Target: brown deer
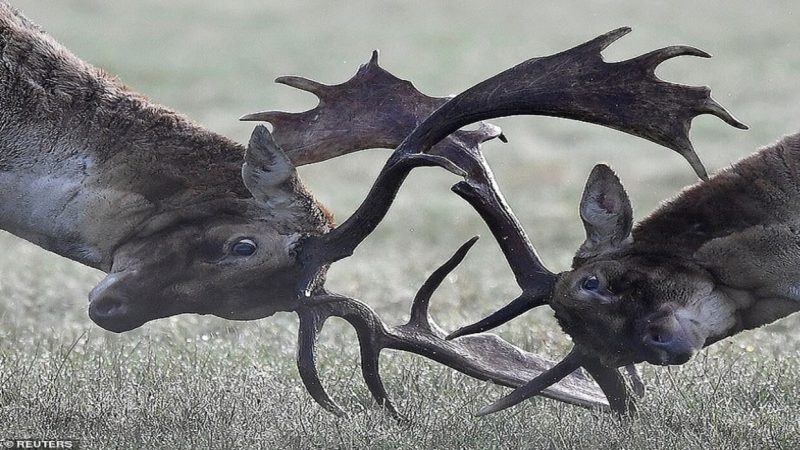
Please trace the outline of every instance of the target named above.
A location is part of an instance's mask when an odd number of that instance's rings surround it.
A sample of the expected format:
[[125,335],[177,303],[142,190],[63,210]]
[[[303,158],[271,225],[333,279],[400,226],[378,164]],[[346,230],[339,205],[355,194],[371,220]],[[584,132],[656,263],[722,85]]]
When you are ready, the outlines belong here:
[[154,104],[80,60],[5,3],[0,3],[0,220],[0,227],[46,249],[109,274],[90,294],[89,316],[100,326],[121,333],[153,319],[191,311],[233,319],[257,319],[291,307],[294,292],[292,252],[303,234],[323,233],[331,227],[329,219],[299,181],[292,165],[258,144],[249,152],[242,182],[243,147],[202,128],[177,113]]
[[[708,56],[692,47],[670,47],[614,64],[602,62],[600,51],[630,30],[621,28],[560,54],[529,60],[450,99],[426,96],[378,66],[377,54],[348,82],[332,87],[298,77],[283,77],[277,81],[317,94],[320,106],[304,113],[260,112],[243,119],[272,121],[274,132],[257,126],[246,149],[127,89],[114,79],[78,59],[4,2],[0,6],[0,227],[53,252],[109,273],[90,294],[89,315],[99,326],[121,333],[154,319],[182,313],[200,313],[241,320],[259,319],[280,311],[296,311],[300,318],[298,365],[302,379],[313,398],[333,413],[344,413],[324,391],[315,368],[314,346],[326,318],[343,317],[356,328],[361,347],[362,372],[373,397],[394,414],[378,372],[378,356],[383,347],[410,351],[446,364],[473,377],[515,387],[548,370],[553,364],[487,333],[449,341],[427,314],[429,300],[440,282],[463,259],[474,238],[433,274],[416,295],[408,324],[388,328],[367,305],[325,290],[325,272],[331,263],[348,256],[380,223],[407,174],[417,166],[441,166],[465,179],[454,187],[485,219],[512,266],[525,298],[546,298],[555,279],[538,269],[538,257],[498,189],[478,145],[501,135],[499,128],[484,124],[474,131],[459,131],[462,126],[493,117],[521,114],[542,114],[599,123],[661,144],[683,154],[702,178],[706,174],[687,138],[692,117],[711,113],[736,126],[742,126],[709,96],[709,90],[658,81],[653,72],[660,62],[679,55]],[[377,146],[396,148],[362,206],[338,227],[301,184],[294,167]],[[584,365],[600,386],[578,371],[542,392],[546,396],[585,406],[607,406],[622,412],[633,405],[619,371],[586,357]],[[641,381],[630,372],[635,387]]]
[[[604,366],[614,368],[644,361],[660,365],[683,364],[702,348],[743,331],[763,326],[800,310],[800,134],[795,134],[759,151],[680,193],[633,227],[631,203],[617,176],[605,165],[596,166],[588,179],[579,209],[588,236],[574,258],[572,270],[553,276],[552,296],[543,303],[550,304],[560,325],[573,339],[576,347],[558,366],[479,412],[484,415],[505,408],[536,394],[538,390],[580,366],[586,354],[598,357]],[[521,301],[504,308],[483,321],[453,333],[450,338],[492,328],[539,304]]]

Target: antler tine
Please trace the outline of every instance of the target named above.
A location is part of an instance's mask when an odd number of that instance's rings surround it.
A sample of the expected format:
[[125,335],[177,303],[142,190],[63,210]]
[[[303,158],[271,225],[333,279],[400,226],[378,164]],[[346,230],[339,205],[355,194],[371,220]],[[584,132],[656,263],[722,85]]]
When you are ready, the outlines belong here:
[[338,416],[346,415],[342,408],[327,394],[319,378],[315,358],[315,345],[320,331],[326,320],[331,317],[341,317],[353,326],[359,339],[362,375],[370,392],[380,406],[399,420],[405,420],[397,411],[387,394],[379,372],[378,360],[380,352],[385,346],[384,342],[388,334],[386,327],[374,311],[364,304],[348,297],[322,291],[313,297],[313,302],[302,305],[297,311],[300,321],[300,336],[298,351],[298,367],[304,384],[314,400],[318,402],[322,407]]
[[302,90],[313,94],[322,100],[326,92],[330,90],[332,87],[303,77],[295,76],[283,76],[275,79],[276,83],[282,84]]
[[430,331],[432,327],[431,321],[429,315],[429,306],[431,297],[435,291],[449,274],[463,261],[469,251],[479,239],[479,236],[474,236],[460,247],[449,260],[432,273],[418,291],[413,301],[410,315],[409,324]]
[[387,328],[374,311],[359,302],[354,301],[341,295],[339,301],[330,304],[336,308],[334,315],[344,318],[356,331],[359,340],[362,375],[370,392],[377,403],[398,420],[405,421],[404,417],[400,415],[389,398],[380,375],[379,366],[379,356],[389,335]]
[[513,319],[535,307],[546,305],[546,298],[532,296],[525,292],[523,293],[507,305],[483,319],[472,324],[461,327],[447,335],[446,339],[451,340],[462,336],[484,332],[495,328]]
[[551,369],[545,372],[503,397],[493,403],[482,408],[476,413],[476,416],[483,416],[497,412],[515,405],[531,397],[539,394],[546,388],[552,385],[577,370],[581,365],[580,354],[574,349],[560,362]]
[[317,370],[315,353],[318,336],[327,317],[319,309],[301,308],[296,311],[300,320],[298,342],[297,358],[298,370],[305,387],[314,400],[326,410],[340,417],[346,416],[345,411],[327,394],[321,381]]
[[[589,356],[583,353],[584,356],[581,361],[581,366],[587,370],[592,377],[598,384],[604,393],[613,411],[623,415],[633,415],[636,411],[636,406],[635,399],[629,392],[624,378],[617,368],[606,366],[597,358]],[[579,352],[583,352],[580,348]]]
[[641,64],[644,70],[646,70],[651,77],[655,77],[655,71],[658,65],[670,59],[680,56],[694,56],[704,58],[709,58],[713,57],[709,53],[691,46],[671,46],[652,51],[635,58],[632,60]]
[[710,114],[718,117],[730,125],[743,130],[750,129],[747,125],[739,121],[734,117],[723,107],[718,102],[709,96],[702,107],[702,111],[707,114]]
[[619,414],[628,415],[635,413],[636,409],[634,400],[628,393],[627,386],[624,379],[617,369],[605,366],[597,359],[589,356],[579,347],[575,346],[566,357],[553,367],[493,403],[482,408],[477,412],[476,416],[488,415],[510,407],[534,396],[541,394],[543,390],[558,382],[578,369],[582,367],[588,371],[599,385],[608,400],[611,410]]

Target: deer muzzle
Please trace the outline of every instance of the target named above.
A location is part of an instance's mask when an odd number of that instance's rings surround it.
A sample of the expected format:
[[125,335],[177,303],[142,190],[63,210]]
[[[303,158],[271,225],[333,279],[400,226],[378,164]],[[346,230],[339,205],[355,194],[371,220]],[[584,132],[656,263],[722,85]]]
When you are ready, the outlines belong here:
[[707,331],[683,308],[668,305],[660,311],[647,318],[642,340],[646,351],[646,360],[652,364],[665,365],[678,365],[686,363],[702,348],[708,336]]
[[96,286],[89,294],[89,317],[99,326],[109,331],[119,333],[131,330],[140,326],[147,321],[134,314],[132,303],[128,297],[118,288],[118,283],[124,275],[120,272],[109,275]]

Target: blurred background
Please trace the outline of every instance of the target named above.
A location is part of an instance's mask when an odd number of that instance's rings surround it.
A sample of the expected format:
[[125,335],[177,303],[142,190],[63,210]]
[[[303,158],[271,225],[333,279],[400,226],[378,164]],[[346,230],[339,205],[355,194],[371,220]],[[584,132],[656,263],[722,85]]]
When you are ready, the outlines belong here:
[[[780,424],[781,418],[797,421],[796,379],[773,381],[799,371],[797,317],[720,344],[683,369],[645,369],[654,384],[639,428],[620,430],[616,422],[542,399],[497,419],[472,419],[468,413],[502,391],[406,355],[389,354],[382,359],[387,385],[404,409],[425,424],[406,434],[374,412],[358,375],[354,332],[335,322],[324,336],[320,360],[331,390],[347,407],[365,412],[345,424],[330,418],[307,398],[293,364],[297,317],[289,313],[251,323],[235,323],[209,317],[183,316],[161,320],[124,335],[109,334],[92,324],[86,313],[86,295],[103,274],[43,251],[6,233],[0,233],[0,388],[0,432],[47,436],[60,433],[124,448],[166,434],[173,445],[217,445],[221,442],[358,447],[370,442],[378,446],[487,447],[537,442],[556,447],[593,447],[611,432],[630,448],[641,444],[663,416],[695,412],[676,423],[669,445],[724,443],[738,435],[755,446],[798,439],[797,425]],[[65,1],[13,0],[13,4],[81,58],[116,75],[130,87],[239,142],[246,142],[254,124],[237,121],[242,114],[269,109],[301,111],[316,105],[313,96],[272,82],[279,75],[300,75],[330,84],[346,81],[377,47],[382,66],[430,95],[451,95],[526,59],[556,53],[623,25],[634,30],[603,53],[608,61],[626,59],[665,45],[688,44],[712,53],[713,59],[683,57],[664,63],[656,73],[665,80],[713,87],[713,96],[751,129],[741,132],[708,115],[694,120],[692,138],[699,155],[711,173],[800,128],[800,30],[794,2],[711,1],[625,2],[442,1],[302,2],[252,1]],[[519,290],[482,221],[448,188],[456,179],[437,169],[415,171],[386,220],[352,258],[337,264],[329,274],[329,288],[363,299],[392,324],[405,321],[411,297],[426,275],[474,233],[485,237],[434,299],[432,314],[447,330],[478,319],[513,298]],[[584,236],[576,209],[585,178],[596,162],[611,163],[628,189],[638,219],[697,179],[679,155],[648,142],[596,126],[550,118],[520,117],[492,121],[504,128],[510,143],[490,142],[483,147],[505,195],[550,267],[564,271]],[[343,220],[359,205],[390,151],[371,150],[299,169],[309,188]],[[500,334],[524,348],[556,358],[570,345],[546,311],[536,311],[500,329]],[[766,412],[738,402],[737,389],[752,394],[759,379],[768,404],[780,409]],[[731,407],[721,412],[701,409],[713,399]],[[717,389],[729,389],[727,400],[716,398]],[[693,396],[680,393],[687,386],[696,386]],[[541,425],[535,431],[527,427],[532,419]]]

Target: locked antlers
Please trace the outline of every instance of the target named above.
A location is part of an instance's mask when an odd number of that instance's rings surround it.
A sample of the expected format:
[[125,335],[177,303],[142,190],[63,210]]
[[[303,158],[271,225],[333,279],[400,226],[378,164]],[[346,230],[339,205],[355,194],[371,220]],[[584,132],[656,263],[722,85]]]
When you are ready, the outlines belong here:
[[[315,109],[304,113],[263,112],[245,116],[242,120],[265,120],[273,123],[275,141],[296,165],[312,162],[371,147],[396,147],[360,208],[330,233],[306,238],[297,256],[303,271],[299,285],[301,330],[298,360],[302,377],[313,397],[330,411],[342,412],[323,390],[314,365],[314,342],[327,316],[342,316],[357,329],[362,351],[362,373],[377,401],[394,412],[378,374],[378,355],[382,348],[394,348],[426,356],[479,379],[488,379],[507,386],[518,386],[533,379],[505,405],[539,392],[560,400],[582,405],[608,405],[617,412],[629,412],[634,405],[619,370],[602,366],[599,361],[577,349],[555,367],[541,358],[526,353],[492,335],[465,336],[497,325],[533,307],[548,303],[556,275],[545,267],[498,188],[478,144],[501,135],[498,128],[484,124],[476,131],[458,131],[463,126],[495,117],[528,114],[562,117],[600,124],[659,143],[685,156],[700,178],[707,175],[688,138],[691,119],[700,114],[714,114],[735,127],[746,128],[712,99],[707,88],[684,86],[661,81],[653,74],[657,64],[679,55],[709,56],[692,47],[669,47],[618,63],[604,63],[599,52],[631,30],[623,27],[556,55],[529,60],[478,84],[450,100],[425,96],[378,66],[376,54],[350,81],[333,87],[293,76],[278,81],[316,94],[321,102]],[[481,215],[499,244],[523,293],[499,314],[450,335],[460,339],[445,341],[444,334],[427,316],[427,303],[442,277],[457,265],[471,244],[467,244],[426,282],[415,299],[409,324],[389,329],[364,303],[325,291],[322,278],[329,264],[346,257],[378,226],[411,169],[422,166],[439,166],[465,179],[452,188]],[[584,366],[603,390],[601,394],[578,369]],[[641,381],[633,374],[634,389],[639,390]]]

